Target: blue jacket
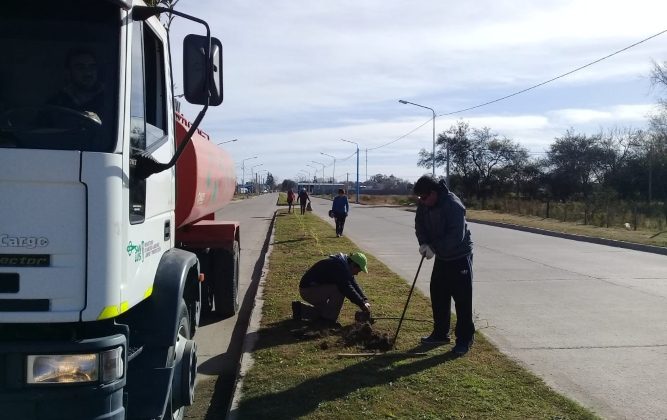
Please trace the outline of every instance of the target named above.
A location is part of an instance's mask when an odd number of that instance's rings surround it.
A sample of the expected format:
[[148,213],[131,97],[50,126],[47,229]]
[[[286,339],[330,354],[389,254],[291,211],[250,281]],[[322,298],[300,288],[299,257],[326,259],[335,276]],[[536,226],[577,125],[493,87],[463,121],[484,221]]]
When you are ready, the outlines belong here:
[[346,215],[349,211],[349,203],[346,195],[337,195],[333,200],[332,207],[332,211],[335,213],[340,214],[344,214]]
[[436,205],[430,208],[422,204],[418,206],[415,218],[415,229],[417,238],[420,245],[427,244],[434,250],[437,258],[444,260],[453,260],[472,254],[472,242],[465,218],[466,210],[460,199],[453,193],[449,191],[445,184],[441,182]]

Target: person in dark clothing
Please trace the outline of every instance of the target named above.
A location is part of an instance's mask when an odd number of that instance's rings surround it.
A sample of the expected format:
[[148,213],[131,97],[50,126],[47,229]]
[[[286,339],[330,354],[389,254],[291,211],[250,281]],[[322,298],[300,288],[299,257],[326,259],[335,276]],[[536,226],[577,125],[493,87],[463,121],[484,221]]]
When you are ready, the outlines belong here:
[[295,194],[291,188],[289,188],[287,193],[288,213],[291,213],[295,196]]
[[104,87],[98,77],[98,64],[95,54],[90,50],[83,48],[77,48],[68,52],[65,62],[65,67],[68,84],[49,101],[49,105],[53,105],[67,108],[85,113],[91,117],[101,122],[103,117],[104,103]]
[[300,295],[309,305],[296,301],[292,302],[293,319],[323,320],[328,322],[335,323],[339,316],[345,297],[365,312],[370,312],[370,305],[368,299],[354,277],[360,272],[367,272],[367,257],[362,253],[356,252],[348,255],[340,253],[319,261],[306,271],[301,280],[299,286]]
[[336,225],[336,233],[337,237],[342,236],[345,222],[347,216],[349,211],[349,203],[346,195],[344,189],[338,189],[338,195],[333,199],[332,208],[332,212],[333,212]]
[[299,201],[300,207],[301,215],[304,215],[306,211],[306,206],[309,201],[310,203],[310,199],[308,193],[306,192],[306,188],[302,188],[298,195],[297,201]]
[[473,323],[472,302],[472,243],[465,216],[466,210],[460,199],[449,190],[444,180],[438,182],[430,176],[422,176],[415,184],[413,191],[418,198],[418,206],[415,218],[415,229],[421,255],[428,259],[436,257],[430,281],[430,292],[434,324],[433,331],[430,336],[422,338],[422,344],[441,344],[450,342],[449,334],[451,311],[451,299],[454,298],[456,313],[456,343],[452,351],[458,355],[463,355],[469,351],[474,339],[475,328]]

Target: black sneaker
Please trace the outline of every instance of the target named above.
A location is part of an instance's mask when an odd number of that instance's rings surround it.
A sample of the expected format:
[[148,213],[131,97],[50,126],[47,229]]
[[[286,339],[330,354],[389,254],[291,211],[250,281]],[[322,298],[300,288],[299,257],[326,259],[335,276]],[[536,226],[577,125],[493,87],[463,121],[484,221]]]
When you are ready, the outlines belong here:
[[431,334],[431,335],[424,337],[421,338],[421,344],[436,345],[447,344],[451,341],[449,336],[448,335],[442,336]]
[[299,301],[293,301],[292,304],[292,319],[295,320],[301,320],[301,302]]
[[471,340],[469,341],[463,342],[459,342],[453,347],[452,352],[458,356],[462,356],[469,352],[470,348],[472,347],[473,341]]

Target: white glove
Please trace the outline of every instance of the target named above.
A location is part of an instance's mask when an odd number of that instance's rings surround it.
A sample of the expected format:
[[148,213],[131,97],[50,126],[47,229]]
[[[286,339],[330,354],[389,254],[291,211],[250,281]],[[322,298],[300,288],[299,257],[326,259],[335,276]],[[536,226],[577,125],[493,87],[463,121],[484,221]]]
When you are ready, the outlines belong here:
[[419,249],[419,253],[427,259],[429,259],[434,258],[435,254],[433,250],[430,246],[426,244],[422,244]]

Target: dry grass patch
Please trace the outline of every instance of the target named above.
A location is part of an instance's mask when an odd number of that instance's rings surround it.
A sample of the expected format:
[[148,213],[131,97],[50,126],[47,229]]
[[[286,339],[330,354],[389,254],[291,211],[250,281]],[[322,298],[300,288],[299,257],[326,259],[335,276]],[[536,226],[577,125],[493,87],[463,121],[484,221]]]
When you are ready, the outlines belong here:
[[[307,418],[311,419],[406,418],[412,419],[505,418],[585,419],[596,418],[577,404],[553,392],[540,380],[501,354],[479,333],[471,353],[461,359],[453,357],[448,346],[426,348],[417,345],[420,336],[428,334],[431,328],[430,322],[405,321],[402,327],[396,350],[368,358],[341,358],[339,353],[365,351],[363,344],[346,345],[345,337],[353,327],[355,306],[346,301],[340,320],[344,327],[331,329],[291,318],[291,301],[298,299],[298,284],[301,276],[313,263],[334,252],[354,252],[358,248],[346,238],[336,238],[333,228],[314,215],[287,214],[282,209],[277,216],[274,242],[264,292],[263,316],[254,353],[255,364],[244,380],[238,418],[245,419],[271,418],[278,419]],[[373,314],[377,317],[399,317],[409,290],[409,285],[368,253],[370,272],[357,277],[373,305]],[[430,320],[430,303],[416,290],[406,316]],[[398,320],[377,320],[372,331],[393,337]],[[426,351],[424,357],[406,357],[400,353]]]
[[476,220],[500,222],[549,230],[554,231],[593,237],[609,239],[643,244],[667,247],[667,233],[665,233],[655,236],[657,232],[642,230],[630,230],[615,228],[607,228],[578,224],[571,222],[563,222],[553,219],[547,219],[534,216],[524,216],[502,213],[486,210],[467,210],[467,218],[472,221]]

